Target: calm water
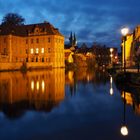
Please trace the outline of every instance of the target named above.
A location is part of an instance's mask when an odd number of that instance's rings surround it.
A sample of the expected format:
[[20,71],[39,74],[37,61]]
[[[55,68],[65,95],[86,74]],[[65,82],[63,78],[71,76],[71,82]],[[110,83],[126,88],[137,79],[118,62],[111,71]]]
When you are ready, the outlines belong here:
[[[107,74],[103,72],[99,72],[87,71],[86,69],[82,69],[77,72],[70,71],[66,73],[64,69],[53,69],[55,70],[41,71],[34,71],[23,74],[19,72],[8,72],[0,73],[0,140],[129,140],[140,140],[140,106],[139,102],[140,92],[139,88],[128,89],[124,91],[121,89],[115,86],[113,79]],[[128,129],[128,136],[122,136],[120,130],[124,124]]]

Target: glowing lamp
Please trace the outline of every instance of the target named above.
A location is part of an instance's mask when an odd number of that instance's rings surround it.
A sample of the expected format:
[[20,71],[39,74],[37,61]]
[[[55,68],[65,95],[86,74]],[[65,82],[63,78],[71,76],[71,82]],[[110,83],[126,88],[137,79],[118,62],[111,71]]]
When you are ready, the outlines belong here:
[[113,52],[113,48],[110,48],[110,52],[112,53]]
[[126,126],[122,126],[121,129],[121,133],[123,136],[127,136],[128,134],[128,128]]
[[122,28],[121,31],[122,35],[125,36],[129,33],[129,28],[125,27],[126,28]]

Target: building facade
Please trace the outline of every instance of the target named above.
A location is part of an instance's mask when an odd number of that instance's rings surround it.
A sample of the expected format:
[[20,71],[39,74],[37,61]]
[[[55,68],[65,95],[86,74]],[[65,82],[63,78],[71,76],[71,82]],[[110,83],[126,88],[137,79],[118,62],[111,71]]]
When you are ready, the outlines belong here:
[[[122,46],[121,44],[122,48],[121,49],[123,53],[122,54],[122,63],[124,66],[124,52],[125,52],[125,57],[126,65],[127,67],[132,65],[132,58],[133,60],[132,56],[133,58],[132,53],[133,55],[132,50],[133,36],[133,34],[128,34],[125,39],[123,37],[122,40]],[[125,42],[125,48],[124,47],[124,40]],[[126,49],[124,50],[126,51],[123,50]]]
[[[122,62],[124,66],[124,51],[125,53],[126,68],[127,67],[136,65],[139,60],[140,54],[140,25],[139,25],[136,27],[135,28],[132,34],[130,34],[126,35],[125,41],[123,36],[122,41],[121,48],[122,52]],[[124,49],[124,40],[125,42],[125,52]]]
[[23,63],[28,65],[26,66],[34,67],[42,65],[42,66],[57,67],[64,67],[64,36],[60,33],[58,29],[53,27],[50,23],[46,22],[43,23],[27,25],[25,25],[10,27],[0,26],[0,62],[3,63]]

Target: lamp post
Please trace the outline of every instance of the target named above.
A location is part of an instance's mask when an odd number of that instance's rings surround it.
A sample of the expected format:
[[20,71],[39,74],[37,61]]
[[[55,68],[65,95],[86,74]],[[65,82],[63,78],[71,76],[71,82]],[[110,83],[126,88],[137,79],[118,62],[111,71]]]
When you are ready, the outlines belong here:
[[110,48],[110,51],[111,63],[112,66],[112,61],[113,53],[112,55],[113,49],[114,48]]
[[126,102],[125,95],[125,91],[123,92],[124,96],[123,94],[124,98],[123,100],[124,106],[123,112],[124,110],[123,115],[123,124],[120,130],[120,131],[123,136],[127,136],[128,134],[128,129],[126,123],[126,119],[125,121],[126,117],[126,113],[125,115],[126,111]]
[[126,26],[125,28],[123,28],[122,27],[121,32],[123,36],[123,40],[124,46],[123,50],[124,58],[123,57],[124,65],[124,74],[126,71],[126,66],[125,53],[125,47],[126,35],[128,34],[129,30]]

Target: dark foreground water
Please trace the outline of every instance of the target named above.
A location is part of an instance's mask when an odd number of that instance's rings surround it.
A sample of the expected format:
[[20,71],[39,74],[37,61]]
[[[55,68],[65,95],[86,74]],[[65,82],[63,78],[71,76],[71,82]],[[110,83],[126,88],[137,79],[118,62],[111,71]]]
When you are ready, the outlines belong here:
[[[139,99],[140,91],[138,87],[136,90],[127,90],[117,89],[111,76],[103,72],[99,72],[87,71],[86,69],[82,69],[77,72],[70,71],[66,73],[64,69],[53,69],[55,70],[41,71],[34,71],[23,74],[19,72],[10,72],[0,73],[0,140],[129,140],[140,140],[140,108]],[[122,131],[123,135],[121,133],[122,126],[125,126]]]

